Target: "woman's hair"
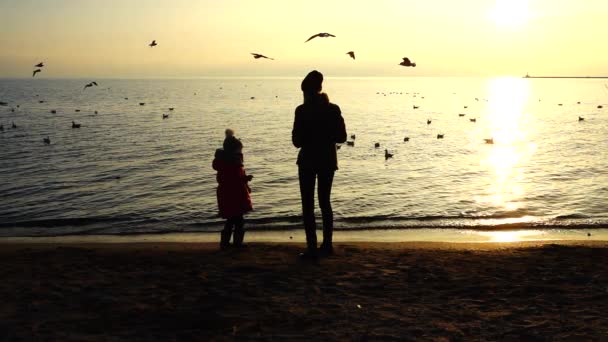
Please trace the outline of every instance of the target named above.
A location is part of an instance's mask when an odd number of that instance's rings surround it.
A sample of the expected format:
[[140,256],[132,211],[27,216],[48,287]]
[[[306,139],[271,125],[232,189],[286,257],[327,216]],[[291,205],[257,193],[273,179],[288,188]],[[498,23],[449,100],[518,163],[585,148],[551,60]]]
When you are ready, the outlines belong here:
[[313,70],[306,75],[301,84],[301,89],[303,93],[304,97],[304,103],[309,103],[315,100],[320,98],[324,102],[330,103],[326,94],[321,94],[325,96],[319,97],[320,93],[322,89],[323,75],[319,72],[317,70]]

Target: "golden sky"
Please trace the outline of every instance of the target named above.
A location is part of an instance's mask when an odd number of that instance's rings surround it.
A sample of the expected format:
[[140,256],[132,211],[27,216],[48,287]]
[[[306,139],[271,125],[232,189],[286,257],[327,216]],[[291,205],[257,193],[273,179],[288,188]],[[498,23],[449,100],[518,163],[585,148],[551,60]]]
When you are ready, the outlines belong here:
[[[540,75],[608,75],[608,44],[604,41],[608,34],[608,1],[604,0],[417,0],[334,1],[236,0],[0,0],[0,77],[31,77],[32,65],[45,61],[45,71],[35,77],[129,77],[274,76],[299,76],[314,68],[335,76],[486,76],[535,74]],[[405,55],[418,64],[416,68],[405,68],[397,65]],[[337,38],[320,38],[304,43],[307,38],[319,32],[333,33]],[[249,52],[262,53],[277,60],[254,60]],[[352,60],[344,53],[355,50],[357,61]],[[159,46],[152,48],[147,46],[154,38]]]

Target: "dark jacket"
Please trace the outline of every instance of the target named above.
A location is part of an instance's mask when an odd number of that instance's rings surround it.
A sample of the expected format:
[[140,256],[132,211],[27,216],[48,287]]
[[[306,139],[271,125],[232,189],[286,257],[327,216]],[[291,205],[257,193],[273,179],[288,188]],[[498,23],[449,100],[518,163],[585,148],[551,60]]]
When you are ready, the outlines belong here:
[[320,95],[307,103],[301,105],[296,108],[294,124],[292,132],[292,141],[295,147],[300,148],[297,163],[300,168],[312,169],[316,171],[323,170],[338,170],[336,147],[336,143],[342,143],[346,141],[347,134],[344,121],[339,106],[330,103]]

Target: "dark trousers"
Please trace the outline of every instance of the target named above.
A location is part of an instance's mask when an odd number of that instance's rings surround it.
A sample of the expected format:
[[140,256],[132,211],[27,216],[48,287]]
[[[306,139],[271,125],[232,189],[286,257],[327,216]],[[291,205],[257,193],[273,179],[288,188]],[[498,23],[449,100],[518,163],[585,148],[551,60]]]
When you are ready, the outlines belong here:
[[315,214],[314,213],[314,192],[316,179],[318,179],[318,199],[322,214],[323,224],[323,244],[329,246],[332,244],[333,228],[333,213],[330,201],[331,191],[335,171],[331,170],[317,171],[303,168],[299,168],[299,180],[302,203],[303,218],[307,242],[308,249],[316,251],[317,243]]
[[227,218],[224,228],[221,233],[221,240],[220,245],[225,247],[229,245],[233,230],[234,228],[234,239],[233,241],[236,246],[242,245],[244,237],[244,219],[242,215],[237,217]]

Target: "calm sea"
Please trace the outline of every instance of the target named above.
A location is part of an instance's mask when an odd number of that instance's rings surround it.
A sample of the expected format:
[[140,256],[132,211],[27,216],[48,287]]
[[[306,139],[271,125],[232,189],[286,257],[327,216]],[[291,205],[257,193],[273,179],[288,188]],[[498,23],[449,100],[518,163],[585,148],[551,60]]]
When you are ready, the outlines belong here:
[[[0,100],[9,104],[0,108],[0,122],[5,130],[0,133],[0,236],[30,236],[76,234],[122,234],[152,232],[215,231],[222,225],[217,215],[215,173],[210,166],[215,149],[221,146],[224,128],[233,128],[244,144],[245,167],[255,177],[251,184],[255,210],[247,216],[248,228],[283,229],[300,227],[300,205],[296,160],[297,151],[290,142],[294,108],[301,103],[300,78],[217,78],[209,79],[151,80],[97,80],[100,86],[82,89],[90,80],[0,79]],[[324,86],[332,101],[341,107],[349,135],[356,134],[355,147],[343,145],[338,152],[340,169],[336,174],[332,197],[337,229],[438,227],[451,228],[555,227],[605,227],[608,223],[608,90],[604,80],[579,79],[461,78],[326,78]],[[395,155],[385,161],[384,149]],[[83,126],[72,130],[72,120]],[[44,145],[43,138],[49,136],[51,145]]]

